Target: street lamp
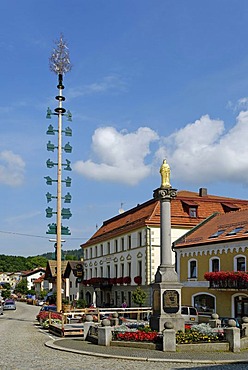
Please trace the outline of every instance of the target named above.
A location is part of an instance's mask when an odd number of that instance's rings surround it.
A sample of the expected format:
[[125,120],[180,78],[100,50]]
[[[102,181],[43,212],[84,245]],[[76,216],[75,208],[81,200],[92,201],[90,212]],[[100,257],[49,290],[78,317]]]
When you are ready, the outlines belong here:
[[55,98],[58,102],[58,107],[54,109],[55,114],[48,107],[46,118],[51,119],[53,114],[58,116],[58,129],[55,130],[52,125],[49,125],[47,132],[48,135],[55,135],[56,131],[58,138],[58,145],[56,146],[49,141],[47,145],[47,150],[52,151],[57,150],[57,164],[49,159],[47,162],[47,167],[50,168],[57,166],[57,180],[52,180],[50,176],[45,177],[47,185],[52,185],[52,182],[57,182],[57,195],[53,196],[49,193],[46,194],[48,202],[55,198],[57,199],[57,207],[56,212],[53,212],[53,208],[49,207],[46,210],[47,217],[52,217],[53,214],[56,214],[56,224],[49,224],[48,234],[56,233],[57,269],[57,294],[56,303],[58,312],[62,311],[62,283],[61,260],[61,249],[62,245],[61,234],[66,235],[70,235],[69,227],[63,227],[61,224],[61,219],[69,219],[72,215],[69,208],[63,208],[62,210],[61,203],[62,199],[66,199],[67,204],[71,200],[71,196],[68,192],[64,198],[62,195],[62,182],[65,182],[67,188],[71,186],[71,180],[68,176],[65,180],[62,180],[62,173],[63,165],[65,170],[71,170],[70,165],[70,161],[66,160],[66,164],[62,164],[62,149],[67,153],[71,153],[72,148],[68,142],[63,148],[62,144],[62,132],[67,136],[72,136],[72,130],[68,127],[64,132],[62,129],[62,117],[66,116],[68,121],[72,121],[72,116],[70,111],[63,108],[63,103],[66,99],[63,95],[63,75],[71,70],[71,66],[68,48],[64,40],[62,34],[56,44],[56,46],[53,50],[52,54],[49,60],[50,70],[58,76],[58,94]]

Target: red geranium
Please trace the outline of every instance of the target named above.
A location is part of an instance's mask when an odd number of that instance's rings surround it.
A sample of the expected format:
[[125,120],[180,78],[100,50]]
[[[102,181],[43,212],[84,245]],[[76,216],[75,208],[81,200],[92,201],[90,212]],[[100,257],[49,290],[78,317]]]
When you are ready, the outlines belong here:
[[123,278],[123,283],[126,284],[130,284],[131,282],[131,277],[129,276],[127,276]]
[[204,274],[204,278],[208,281],[219,281],[224,280],[237,281],[241,281],[248,282],[248,272],[239,271],[237,272],[231,271],[233,272],[225,271],[220,271],[216,272],[208,272]]
[[118,339],[116,340],[131,341],[139,341],[154,342],[157,340],[158,334],[157,332],[147,332],[138,330],[135,332],[130,332],[118,333],[116,337]]
[[141,276],[138,276],[134,277],[134,282],[138,285],[140,285],[142,281],[142,277]]

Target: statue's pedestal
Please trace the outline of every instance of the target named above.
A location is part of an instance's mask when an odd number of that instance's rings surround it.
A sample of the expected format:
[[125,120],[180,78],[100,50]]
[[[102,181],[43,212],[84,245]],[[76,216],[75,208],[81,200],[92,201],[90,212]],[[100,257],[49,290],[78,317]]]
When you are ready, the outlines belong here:
[[183,318],[181,315],[181,291],[182,285],[178,281],[178,276],[175,270],[173,265],[164,266],[160,265],[155,276],[155,282],[152,286],[153,294],[153,313],[150,318],[150,325],[151,329],[159,332],[163,331],[165,322],[171,322],[175,330],[176,331],[180,330],[185,331],[185,323]]

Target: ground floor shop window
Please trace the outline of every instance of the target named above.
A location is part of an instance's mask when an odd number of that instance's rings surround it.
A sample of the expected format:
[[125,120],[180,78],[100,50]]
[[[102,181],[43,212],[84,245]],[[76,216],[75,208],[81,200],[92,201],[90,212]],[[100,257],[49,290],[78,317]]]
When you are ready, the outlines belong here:
[[210,315],[215,312],[215,297],[212,296],[207,294],[198,294],[193,297],[194,301],[194,306],[197,310],[199,314]]

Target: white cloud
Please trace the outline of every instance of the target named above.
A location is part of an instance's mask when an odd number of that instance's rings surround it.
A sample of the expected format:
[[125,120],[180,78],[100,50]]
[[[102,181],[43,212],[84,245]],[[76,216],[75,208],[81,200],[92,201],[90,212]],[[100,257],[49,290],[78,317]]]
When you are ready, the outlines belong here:
[[1,152],[0,153],[0,185],[2,182],[2,184],[14,186],[18,186],[22,184],[24,179],[25,163],[19,155],[15,154],[11,151],[3,151]]
[[139,128],[136,132],[128,133],[123,131],[119,133],[114,127],[105,127],[103,128],[98,128],[95,132],[92,139],[92,150],[96,158],[96,162],[91,160],[83,161],[79,161],[75,163],[74,168],[77,172],[89,178],[101,181],[111,181],[133,185],[134,185],[149,175],[151,171],[151,167],[145,164],[144,161],[147,155],[150,154],[150,144],[158,139],[157,134],[152,130],[150,128],[144,127]]
[[248,147],[247,143],[248,135],[248,112],[240,112],[237,118],[236,123],[228,132],[225,132],[224,122],[220,120],[213,120],[207,115],[202,117],[193,123],[187,125],[183,128],[168,137],[163,139],[163,143],[157,152],[156,157],[161,159],[166,157],[172,169],[173,178],[193,184],[201,182],[207,183],[220,181],[225,182],[248,184]]
[[248,108],[248,97],[242,97],[244,98],[240,98],[237,102],[233,103],[232,101],[228,101],[227,106],[227,108],[233,110],[235,112],[237,112],[243,110],[247,110]]
[[119,76],[115,75],[110,75],[105,77],[100,81],[91,84],[85,85],[81,87],[71,88],[68,89],[67,97],[70,99],[75,98],[82,96],[94,94],[104,93],[108,91],[126,91],[126,84]]

